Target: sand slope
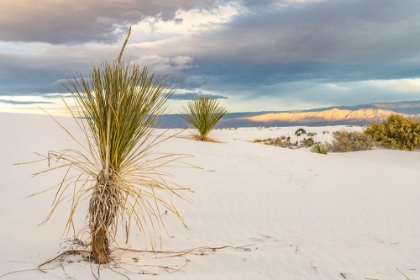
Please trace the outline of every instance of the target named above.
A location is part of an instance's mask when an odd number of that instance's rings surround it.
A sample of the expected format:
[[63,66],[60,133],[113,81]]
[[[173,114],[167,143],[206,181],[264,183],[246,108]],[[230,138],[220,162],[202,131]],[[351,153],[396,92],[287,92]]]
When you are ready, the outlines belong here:
[[[247,250],[230,248],[208,252],[203,255],[186,255],[189,260],[181,272],[172,273],[142,264],[183,265],[186,259],[163,258],[156,260],[138,253],[116,253],[125,269],[132,271],[146,270],[159,272],[159,276],[141,275],[121,269],[117,270],[133,279],[343,279],[342,273],[349,279],[406,279],[402,272],[411,279],[420,279],[420,200],[420,153],[379,150],[355,153],[319,155],[303,150],[292,150],[248,142],[258,138],[275,137],[293,133],[296,128],[248,129],[216,130],[216,135],[224,143],[205,143],[176,137],[156,148],[156,152],[186,153],[192,155],[188,162],[199,166],[203,169],[176,167],[170,169],[175,181],[194,190],[192,204],[173,199],[189,226],[189,230],[185,229],[171,215],[163,215],[170,235],[163,238],[163,250],[180,250],[202,246],[235,246],[250,245]],[[31,194],[53,185],[60,179],[60,174],[31,178],[30,174],[45,168],[45,163],[15,167],[14,163],[35,159],[34,151],[43,153],[75,146],[71,139],[49,117],[0,113],[1,178],[0,217],[2,224],[0,231],[0,275],[15,270],[31,269],[66,249],[68,245],[61,239],[69,204],[62,206],[47,224],[37,227],[50,209],[54,192],[27,198]],[[78,279],[92,279],[89,264],[82,262],[56,268],[47,274],[35,271],[6,275],[3,279]],[[108,269],[101,269],[101,279],[127,279]],[[132,234],[129,245],[136,248],[144,247],[144,239],[135,236],[138,232]],[[342,127],[315,128],[322,142],[331,136],[321,134],[323,130],[333,131]],[[75,127],[71,119],[59,118],[70,130]],[[80,227],[84,223],[86,206],[78,214]],[[141,259],[135,262],[132,257]]]

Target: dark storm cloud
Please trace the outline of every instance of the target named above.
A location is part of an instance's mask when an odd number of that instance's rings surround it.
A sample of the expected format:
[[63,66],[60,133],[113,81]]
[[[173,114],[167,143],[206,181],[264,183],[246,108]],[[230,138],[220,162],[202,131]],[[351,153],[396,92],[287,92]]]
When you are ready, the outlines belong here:
[[[188,53],[194,58],[194,63],[200,67],[184,71],[190,75],[211,77],[219,83],[213,86],[221,88],[229,84],[251,86],[308,80],[329,81],[355,81],[373,79],[389,79],[417,77],[420,72],[420,28],[416,28],[420,23],[420,1],[408,0],[403,3],[393,0],[336,0],[323,2],[297,3],[285,0],[281,6],[278,1],[246,1],[250,8],[247,12],[237,16],[220,30],[193,37],[180,39],[178,43],[182,45],[178,51]],[[163,43],[158,49],[164,53],[172,52]]]
[[76,57],[46,54],[32,55],[5,55],[0,54],[0,91],[15,94],[37,93],[52,92],[68,92],[61,84],[56,82],[74,74],[80,69],[89,69],[90,63],[82,60],[78,61]]
[[186,92],[188,93],[178,94],[172,94],[170,98],[170,99],[175,100],[195,100],[200,97],[206,97],[210,99],[227,99],[227,97],[225,96],[209,94],[205,94],[194,92]]
[[[42,52],[33,54],[0,54],[0,93],[4,95],[36,94],[55,93],[67,93],[69,85],[67,78],[73,79],[78,77],[78,73],[81,71],[84,78],[88,79],[89,71],[93,65],[101,65],[105,59],[111,62],[119,52],[119,46],[95,46],[97,45],[74,49],[70,46],[47,46]],[[188,80],[188,76],[182,73],[178,68],[188,67],[189,59],[184,57],[176,57],[172,58],[164,57],[160,57],[155,55],[148,57],[146,55],[139,58],[131,54],[129,46],[124,61],[131,59],[141,67],[148,65],[150,73],[156,73],[157,76],[162,76],[166,77],[170,80],[175,80],[177,88],[195,88],[201,84],[192,80]],[[137,55],[140,51],[136,51]]]
[[177,9],[189,10],[196,7],[208,7],[214,4],[215,0],[155,0],[151,1],[139,0],[115,1],[93,0],[76,0],[72,1],[60,0],[43,0],[39,1],[1,1],[0,6],[0,41],[31,42],[46,42],[55,44],[66,43],[101,42],[114,42],[122,35],[126,34],[127,26],[137,23],[148,16],[156,17],[165,21],[174,19]]

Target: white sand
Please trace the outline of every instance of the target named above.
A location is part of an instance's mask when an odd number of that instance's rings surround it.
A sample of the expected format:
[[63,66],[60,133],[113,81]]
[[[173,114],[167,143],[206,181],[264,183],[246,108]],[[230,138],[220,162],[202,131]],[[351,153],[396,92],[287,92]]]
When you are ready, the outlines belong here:
[[[412,152],[378,150],[340,154],[323,155],[311,153],[306,149],[292,150],[248,142],[257,139],[294,134],[295,128],[240,128],[236,130],[216,130],[215,135],[224,143],[206,143],[175,137],[156,148],[156,152],[188,153],[194,156],[187,161],[203,168],[197,169],[176,167],[170,169],[175,181],[194,190],[192,204],[177,200],[173,200],[189,226],[187,231],[172,215],[163,215],[171,237],[163,236],[163,250],[180,250],[202,246],[239,246],[252,244],[248,250],[228,248],[200,255],[187,255],[189,261],[181,272],[170,273],[155,267],[139,266],[146,264],[165,265],[184,264],[184,258],[163,258],[156,260],[138,253],[116,252],[122,267],[132,271],[146,270],[159,272],[158,276],[141,275],[118,268],[118,271],[133,279],[344,279],[340,272],[348,279],[407,279],[420,279],[420,153]],[[15,166],[14,163],[38,159],[34,152],[46,153],[50,151],[76,147],[72,140],[49,117],[0,113],[1,180],[0,189],[0,275],[17,270],[32,269],[66,249],[65,237],[61,238],[67,217],[69,204],[63,204],[47,224],[38,226],[50,209],[55,191],[29,198],[26,196],[56,184],[60,179],[60,173],[31,178],[31,174],[46,168],[45,164]],[[80,262],[60,266],[46,273],[32,271],[6,275],[2,279],[87,279],[94,279],[88,263]],[[319,132],[315,139],[322,141],[331,140],[331,132],[342,127],[306,128],[305,130]],[[101,268],[101,279],[127,279],[107,268]],[[134,248],[144,249],[144,240],[133,233],[128,244]],[[79,230],[85,222],[87,207],[83,206],[77,215]],[[74,131],[75,125],[71,119],[59,118],[62,123]],[[329,130],[330,134],[322,134],[322,130]],[[132,257],[141,259],[136,263]],[[46,266],[52,268],[59,264]]]

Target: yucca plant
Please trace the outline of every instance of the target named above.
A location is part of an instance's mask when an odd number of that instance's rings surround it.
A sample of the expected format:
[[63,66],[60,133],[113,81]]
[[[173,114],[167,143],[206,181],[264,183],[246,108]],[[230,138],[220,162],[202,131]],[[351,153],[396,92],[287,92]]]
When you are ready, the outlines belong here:
[[217,100],[212,99],[202,96],[197,99],[187,103],[187,107],[182,107],[181,116],[186,122],[190,124],[198,130],[198,134],[194,134],[193,137],[202,141],[215,141],[207,135],[209,134],[220,120],[227,112],[227,109]]
[[[114,241],[118,227],[124,225],[127,231],[131,220],[143,232],[146,242],[155,248],[157,237],[161,238],[161,229],[165,229],[160,213],[165,209],[175,214],[184,225],[186,225],[168,196],[175,195],[184,198],[178,192],[187,189],[168,181],[167,174],[161,168],[183,157],[182,155],[169,154],[157,155],[151,153],[151,148],[169,138],[161,134],[153,135],[159,122],[159,117],[165,110],[165,103],[174,90],[168,90],[168,82],[148,73],[147,69],[131,63],[124,64],[120,62],[123,51],[129,37],[129,33],[116,63],[112,64],[106,62],[91,69],[89,78],[84,78],[80,72],[78,77],[69,79],[68,89],[75,99],[77,106],[76,112],[69,109],[87,139],[87,146],[82,144],[66,130],[80,145],[86,147],[84,151],[68,150],[58,153],[50,154],[43,159],[48,160],[55,156],[58,165],[38,174],[62,168],[68,169],[62,181],[58,186],[57,196],[53,204],[53,208],[45,220],[45,222],[50,218],[56,208],[66,197],[70,197],[72,204],[66,227],[67,233],[73,226],[73,216],[80,202],[89,199],[89,221],[91,258],[100,264],[108,263],[111,259],[110,246]],[[77,171],[72,176],[70,170]],[[81,121],[79,116],[85,117]]]

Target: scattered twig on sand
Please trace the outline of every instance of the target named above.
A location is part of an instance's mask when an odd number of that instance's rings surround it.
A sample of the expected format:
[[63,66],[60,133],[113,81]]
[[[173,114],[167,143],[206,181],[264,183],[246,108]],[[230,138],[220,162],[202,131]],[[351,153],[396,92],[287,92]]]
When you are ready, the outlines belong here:
[[109,268],[110,270],[116,273],[121,275],[127,279],[130,280],[130,278],[122,273],[115,270],[110,267]]
[[38,270],[42,272],[46,273],[45,269],[42,269],[42,267],[50,263],[51,263],[60,258],[69,255],[81,255],[85,253],[89,254],[89,251],[85,250],[68,250],[51,259],[46,261],[38,266]]
[[406,279],[407,280],[412,280],[400,270],[396,267],[396,270],[403,275]]
[[313,265],[313,263],[316,261],[313,261],[309,264],[311,265],[311,269],[312,267],[316,273],[317,271],[318,275],[319,273],[318,267]]
[[340,274],[344,279],[348,279],[346,277],[346,273],[341,272]]
[[166,256],[158,257],[154,257],[157,258],[172,257],[176,257],[183,256],[189,254],[201,255],[205,255],[205,252],[212,251],[220,250],[223,249],[230,248],[238,250],[250,251],[252,249],[248,248],[255,245],[253,244],[249,244],[251,245],[237,246],[233,246],[227,245],[219,247],[212,247],[206,246],[183,250],[181,251],[159,251],[139,250],[135,249],[118,247],[113,250],[114,251],[120,250],[125,251],[144,253],[152,253],[155,255],[162,254],[166,254]]
[[378,280],[380,279],[376,278],[365,277],[366,280]]
[[295,254],[296,254],[300,251],[299,248],[300,244],[301,245],[305,243],[301,243],[297,245],[295,249]]
[[[134,257],[132,258],[136,264],[128,263],[122,263],[122,265],[116,261],[114,265],[108,264],[102,267],[121,275],[130,280],[130,278],[123,272],[127,272],[139,274],[158,275],[158,272],[144,270],[143,267],[157,268],[165,271],[169,273],[182,272],[182,269],[191,261],[186,255],[195,255],[200,256],[207,255],[207,252],[215,251],[230,248],[237,250],[251,251],[251,247],[255,244],[239,246],[231,246],[229,245],[217,247],[212,247],[206,246],[178,251],[161,251],[139,250],[128,248],[117,247],[111,251],[125,251],[143,253],[151,255],[153,256],[148,259],[176,258],[180,258],[184,260],[184,263],[171,265],[149,264],[139,264],[140,257]],[[87,261],[90,265],[91,273],[95,279],[99,280],[101,265],[95,266],[89,250],[83,249],[69,249],[50,259],[38,265],[36,269],[21,270],[9,272],[0,276],[0,278],[10,274],[31,271],[39,271],[43,273],[48,273],[48,270],[52,270],[61,267],[67,279],[74,279],[66,273],[65,266],[79,261],[64,259],[69,256],[81,256],[83,260]],[[133,271],[129,270],[123,266],[137,266],[138,271]],[[46,267],[48,264],[56,263],[57,265],[53,267]],[[51,274],[61,279],[63,279],[57,275]],[[80,244],[77,242],[72,242],[75,244]]]
[[1,278],[8,275],[17,273],[26,272],[32,271],[36,271],[38,269],[27,269],[23,270],[19,270],[10,272],[0,275],[0,279]]

